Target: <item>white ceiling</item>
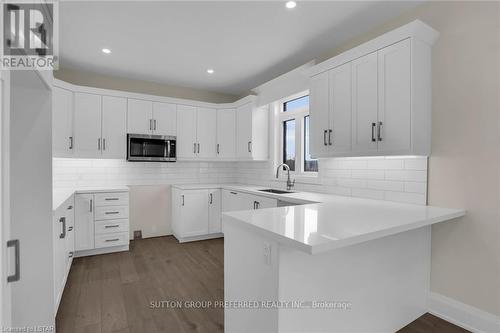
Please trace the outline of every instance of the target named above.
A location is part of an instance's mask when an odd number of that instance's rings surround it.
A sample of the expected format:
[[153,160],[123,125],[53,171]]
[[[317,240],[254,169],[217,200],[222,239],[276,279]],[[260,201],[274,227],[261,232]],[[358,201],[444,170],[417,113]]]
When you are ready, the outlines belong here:
[[[285,8],[284,1],[195,2],[191,1],[177,2],[142,1],[80,2],[69,1],[60,3],[60,58],[62,67],[93,71],[110,75],[239,95],[328,51],[345,41],[367,31],[371,28],[415,6],[420,2],[399,1],[383,2],[370,1],[366,2],[301,1],[293,11]],[[112,50],[111,55],[105,55],[100,50],[105,47]],[[212,67],[216,72],[209,76],[206,71]]]

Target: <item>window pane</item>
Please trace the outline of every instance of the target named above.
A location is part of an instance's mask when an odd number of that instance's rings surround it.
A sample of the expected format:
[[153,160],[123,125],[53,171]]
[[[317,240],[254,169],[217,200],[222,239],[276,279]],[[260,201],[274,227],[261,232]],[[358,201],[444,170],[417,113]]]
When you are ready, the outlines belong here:
[[305,116],[304,119],[304,171],[307,172],[317,172],[318,170],[318,161],[314,159],[311,158],[309,147],[310,143],[309,136],[309,116]]
[[284,112],[297,110],[299,109],[308,108],[309,106],[309,96],[307,95],[302,97],[288,101],[284,103],[283,110]]
[[295,171],[295,162],[296,156],[295,151],[295,127],[296,123],[294,118],[283,122],[283,162],[289,166],[291,171]]

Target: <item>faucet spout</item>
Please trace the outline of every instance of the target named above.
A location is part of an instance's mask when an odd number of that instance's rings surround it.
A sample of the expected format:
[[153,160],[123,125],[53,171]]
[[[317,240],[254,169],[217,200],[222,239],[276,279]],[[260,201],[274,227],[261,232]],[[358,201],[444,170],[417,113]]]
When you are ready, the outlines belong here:
[[276,178],[279,178],[279,171],[281,167],[284,167],[287,171],[287,190],[290,191],[294,185],[295,184],[295,180],[292,181],[290,177],[290,168],[287,164],[283,163],[279,164],[276,171]]

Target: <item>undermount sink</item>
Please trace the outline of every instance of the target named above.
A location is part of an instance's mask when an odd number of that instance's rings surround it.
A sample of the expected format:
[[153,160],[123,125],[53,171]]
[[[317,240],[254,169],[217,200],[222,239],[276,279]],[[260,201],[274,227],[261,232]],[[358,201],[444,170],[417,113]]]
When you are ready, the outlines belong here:
[[287,191],[275,189],[261,189],[263,190],[259,190],[259,191],[271,193],[278,194],[286,194],[295,193],[291,191]]

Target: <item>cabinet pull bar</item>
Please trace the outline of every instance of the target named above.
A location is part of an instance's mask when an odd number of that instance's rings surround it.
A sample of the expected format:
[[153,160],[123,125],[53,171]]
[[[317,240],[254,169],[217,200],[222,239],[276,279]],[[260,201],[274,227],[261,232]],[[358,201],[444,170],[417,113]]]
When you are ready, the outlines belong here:
[[324,130],[324,137],[323,135],[324,142],[324,146],[327,146],[327,141],[326,137],[327,133],[327,130]]
[[60,223],[62,223],[62,231],[60,235],[59,236],[60,239],[64,239],[66,236],[66,219],[65,217],[61,217],[59,220]]
[[213,204],[213,195],[211,192],[209,195],[210,201],[209,199],[209,204]]
[[106,140],[107,139],[103,138],[103,150],[106,150]]
[[372,123],[371,126],[371,132],[372,138],[372,142],[375,142],[376,141],[374,132],[376,124],[377,123]]
[[116,239],[108,239],[104,241],[106,242],[113,242],[121,240],[118,238],[114,238]]
[[119,227],[119,224],[115,224],[117,225],[106,225],[105,228],[112,228]]
[[149,125],[151,125],[149,127],[151,131],[152,129],[152,119],[150,119],[149,121]]
[[7,282],[12,282],[19,281],[20,279],[20,243],[18,239],[14,239],[16,240],[8,240],[7,243],[7,248],[12,247],[14,247],[15,254],[14,252],[15,260],[14,259],[15,266],[15,271],[13,275],[11,275],[7,276]]
[[70,204],[67,208],[67,210],[69,210],[73,209],[73,206],[71,205]]
[[68,226],[68,231],[72,231],[73,229],[73,228],[71,225],[69,228]]
[[69,148],[70,150],[73,149],[73,138],[71,135],[69,138]]
[[197,146],[197,152],[199,155],[200,151],[200,143],[198,143]]
[[102,139],[98,138],[98,150],[101,150],[101,140]]
[[220,146],[221,145],[217,144],[217,154],[221,153],[220,152]]
[[193,153],[197,154],[196,153],[196,143],[193,143],[194,148]]
[[157,126],[156,127],[157,122],[156,119],[154,119],[154,129],[156,132]]
[[182,201],[182,206],[186,205],[185,204],[184,198],[185,200],[184,195],[181,195]]
[[72,252],[69,252],[68,257],[71,258],[74,256],[74,252],[70,251]]
[[118,211],[111,211],[109,212],[105,212],[106,215],[116,214],[120,214],[119,213]]
[[383,124],[380,120],[378,123],[377,136],[378,141],[382,141],[381,130],[381,128]]
[[332,145],[332,138],[331,140],[332,132],[333,132],[330,128],[328,131],[328,141],[329,145]]
[[92,212],[93,210],[93,201],[94,200],[90,199],[90,207],[89,211]]
[[235,192],[232,192],[231,190],[230,194],[238,195],[237,194],[239,193]]
[[119,198],[105,198],[106,201],[114,201],[119,200]]

